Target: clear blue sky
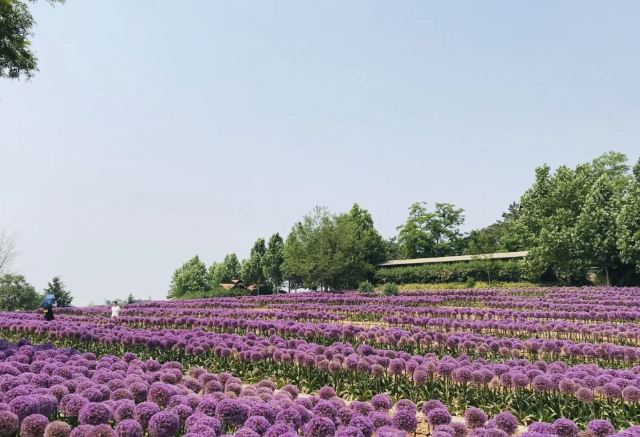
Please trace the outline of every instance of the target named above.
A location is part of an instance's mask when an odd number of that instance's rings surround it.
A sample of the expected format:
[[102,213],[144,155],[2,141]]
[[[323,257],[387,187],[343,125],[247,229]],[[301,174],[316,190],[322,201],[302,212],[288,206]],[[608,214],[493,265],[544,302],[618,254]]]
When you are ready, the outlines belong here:
[[627,153],[635,161],[640,152],[640,1],[399,1],[113,1],[105,2],[72,0],[53,9],[45,1],[33,7],[37,23],[34,42],[41,71],[29,82],[0,81],[0,228],[16,232],[20,253],[13,266],[40,290],[53,275],[61,275],[81,304],[123,296],[164,297],[174,268],[196,253],[208,264],[234,250],[243,258],[256,238],[287,230],[317,204],[342,212],[355,202],[370,210],[382,235],[392,236],[412,201],[449,201],[466,209],[467,229],[488,225],[532,183],[534,167],[543,163],[576,165],[611,149]]

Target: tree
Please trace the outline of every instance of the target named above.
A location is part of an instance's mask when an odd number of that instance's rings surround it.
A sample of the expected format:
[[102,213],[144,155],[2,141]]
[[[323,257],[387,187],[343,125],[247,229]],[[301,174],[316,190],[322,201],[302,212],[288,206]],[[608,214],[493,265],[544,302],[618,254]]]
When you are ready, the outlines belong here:
[[66,289],[64,284],[58,276],[55,276],[44,291],[44,294],[53,294],[55,297],[57,307],[70,307],[73,299],[69,290]]
[[[37,69],[37,59],[31,48],[30,38],[33,34],[32,29],[35,22],[26,1],[20,0],[0,0],[0,76],[15,79],[22,77],[30,78]],[[49,3],[63,2],[60,0],[49,0]]]
[[127,297],[126,302],[128,304],[133,304],[137,302],[137,301],[131,292]]
[[460,209],[449,203],[436,203],[434,212],[429,212],[426,202],[416,202],[409,207],[409,215],[405,224],[398,227],[398,239],[401,249],[402,255],[407,258],[435,257],[459,254],[462,248],[463,236],[460,227],[464,222],[464,210]]
[[617,245],[622,261],[634,266],[636,271],[640,273],[640,159],[633,168],[633,177],[625,194],[622,199],[620,211],[617,217],[618,236]]
[[241,278],[241,266],[236,254],[232,253],[226,255],[223,261],[219,266],[218,276],[219,280],[219,283],[228,283],[232,281],[230,280]]
[[253,248],[251,250],[249,258],[243,263],[241,271],[241,277],[246,284],[255,284],[262,288],[266,281],[263,272],[262,259],[266,251],[265,239],[259,238],[254,244]]
[[616,224],[616,219],[620,205],[619,193],[615,188],[613,179],[606,174],[602,174],[591,188],[576,224],[576,234],[581,250],[581,257],[585,268],[596,266],[602,267],[605,273],[607,285],[611,285],[609,271],[620,263],[619,254],[617,246],[618,234],[618,228]]
[[519,215],[519,204],[514,202],[509,207],[507,211],[502,214],[502,219],[484,228],[476,230],[472,230],[466,238],[464,242],[465,247],[464,252],[467,254],[472,255],[502,252],[508,252],[522,250],[522,246],[519,241],[519,237],[516,231],[514,223]]
[[284,242],[279,233],[275,233],[270,237],[266,251],[262,259],[262,263],[263,275],[270,284],[273,290],[277,291],[282,284],[284,279],[283,271],[284,255],[283,251],[284,247]]
[[37,309],[40,304],[41,296],[36,292],[34,287],[28,283],[22,275],[16,275],[6,274],[0,277],[0,310],[5,311],[29,311]]
[[15,238],[13,235],[9,235],[4,231],[0,231],[0,274],[4,273],[15,256],[16,253],[15,248]]
[[205,295],[210,290],[207,278],[207,270],[205,265],[196,255],[176,270],[173,275],[168,296],[168,298],[178,298],[187,294]]

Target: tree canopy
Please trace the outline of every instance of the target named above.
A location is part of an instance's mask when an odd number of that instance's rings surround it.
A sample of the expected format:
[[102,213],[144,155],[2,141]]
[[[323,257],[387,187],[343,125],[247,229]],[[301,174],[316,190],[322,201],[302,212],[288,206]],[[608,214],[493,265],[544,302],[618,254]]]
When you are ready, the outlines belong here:
[[205,265],[196,255],[177,269],[173,275],[168,296],[170,298],[178,298],[188,294],[205,294],[209,289],[209,283],[207,279],[207,270]]
[[44,294],[54,294],[56,301],[56,306],[61,307],[67,307],[71,306],[73,298],[70,291],[66,289],[65,285],[60,278],[56,275],[44,290]]
[[0,310],[5,311],[29,311],[37,309],[39,307],[42,296],[38,294],[33,286],[27,282],[24,276],[18,275],[5,274],[0,277]]

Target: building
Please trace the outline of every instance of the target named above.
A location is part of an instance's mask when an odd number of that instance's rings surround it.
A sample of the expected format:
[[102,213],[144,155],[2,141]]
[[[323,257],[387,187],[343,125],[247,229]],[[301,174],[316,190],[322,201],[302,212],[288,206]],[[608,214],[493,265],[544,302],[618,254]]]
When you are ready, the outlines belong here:
[[390,268],[404,266],[408,266],[428,264],[466,262],[476,260],[499,260],[520,259],[524,258],[528,255],[528,251],[521,251],[517,252],[510,252],[472,255],[451,256],[427,258],[392,260],[379,264],[378,267],[383,268]]

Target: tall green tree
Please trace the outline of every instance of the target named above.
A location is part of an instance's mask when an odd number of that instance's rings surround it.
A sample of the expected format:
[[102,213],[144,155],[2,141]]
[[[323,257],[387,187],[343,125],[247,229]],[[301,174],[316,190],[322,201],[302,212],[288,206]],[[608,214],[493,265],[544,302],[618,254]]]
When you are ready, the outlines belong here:
[[616,189],[614,179],[606,174],[602,174],[591,188],[576,223],[576,236],[581,250],[580,254],[584,267],[597,266],[602,268],[605,273],[607,284],[610,284],[610,270],[620,264],[619,252],[617,247],[618,235],[618,229],[616,219],[620,206],[620,192]]
[[204,295],[210,290],[207,278],[207,270],[205,265],[196,255],[177,269],[173,275],[169,291],[168,298],[179,298],[188,294]]
[[[28,2],[23,0],[0,0],[0,78],[5,77],[16,79],[23,77],[30,78],[37,69],[37,59],[31,48],[32,29],[35,22],[28,6]],[[50,3],[63,2],[59,0],[49,0]],[[29,0],[32,4],[35,0]]]
[[502,252],[508,252],[522,250],[523,248],[519,240],[519,236],[515,227],[515,222],[519,214],[519,204],[514,202],[509,207],[507,211],[502,214],[502,218],[494,223],[484,228],[472,230],[465,239],[464,243],[465,247],[464,252],[467,254],[472,255]]
[[416,202],[409,207],[409,215],[405,223],[398,227],[398,240],[403,256],[407,258],[435,257],[460,254],[463,247],[463,235],[459,227],[464,223],[464,210],[449,203],[436,203],[434,211],[429,211],[425,202]]
[[273,290],[277,291],[282,284],[284,279],[283,269],[284,257],[284,242],[279,233],[275,233],[270,237],[266,251],[262,259],[262,263],[263,275],[270,284]]
[[67,307],[71,306],[73,298],[70,291],[66,288],[60,277],[56,276],[52,280],[44,290],[44,294],[54,294],[56,302],[56,306],[61,307]]
[[223,261],[219,267],[219,279],[220,283],[228,283],[232,280],[241,278],[241,265],[235,253],[231,253],[226,255]]
[[622,199],[620,211],[616,219],[618,228],[618,237],[617,244],[622,261],[634,266],[636,271],[640,274],[640,159],[633,168],[633,176],[630,182],[629,186]]
[[248,259],[243,263],[241,271],[241,276],[245,284],[255,284],[259,286],[264,285],[266,281],[263,272],[262,260],[266,251],[265,239],[259,238],[254,244],[252,248]]
[[42,297],[38,294],[33,286],[27,282],[24,276],[16,275],[6,274],[0,277],[0,310],[5,311],[30,311],[38,308]]

